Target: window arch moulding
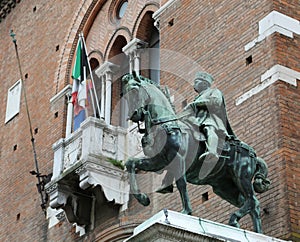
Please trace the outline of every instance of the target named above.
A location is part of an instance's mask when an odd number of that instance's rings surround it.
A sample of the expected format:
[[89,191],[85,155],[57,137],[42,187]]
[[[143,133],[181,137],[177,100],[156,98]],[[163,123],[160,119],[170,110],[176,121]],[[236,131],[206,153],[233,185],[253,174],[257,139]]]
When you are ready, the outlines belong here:
[[108,0],[85,0],[78,8],[78,9],[74,15],[73,20],[71,24],[68,32],[65,38],[65,43],[62,49],[63,49],[58,64],[57,70],[55,75],[56,77],[55,94],[56,94],[71,82],[71,70],[74,59],[78,38],[79,33],[83,33],[85,37],[89,31],[91,26],[99,11]]
[[147,4],[146,4],[142,10],[140,12],[137,17],[133,27],[133,31],[132,32],[134,37],[137,37],[137,33],[141,22],[147,12],[156,12],[159,8],[160,7],[159,2],[151,2]]
[[133,36],[129,29],[126,27],[121,27],[117,29],[116,29],[113,34],[109,41],[108,42],[106,46],[106,48],[104,52],[104,60],[108,60],[109,56],[109,52],[110,53],[113,46],[116,40],[119,36],[123,36],[126,39],[127,43],[131,41],[129,40],[132,40]]

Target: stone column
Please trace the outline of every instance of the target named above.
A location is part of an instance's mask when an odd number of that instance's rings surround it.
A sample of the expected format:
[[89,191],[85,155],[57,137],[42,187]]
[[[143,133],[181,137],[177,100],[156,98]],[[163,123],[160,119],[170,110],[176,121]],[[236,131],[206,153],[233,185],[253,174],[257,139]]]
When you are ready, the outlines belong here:
[[69,92],[66,94],[67,98],[67,103],[68,101],[67,108],[67,112],[66,129],[66,138],[68,138],[72,132],[72,127],[73,111],[72,96],[71,92]]
[[103,76],[100,77],[101,85],[101,96],[100,101],[101,105],[100,110],[100,118],[104,119],[105,107],[105,77]]
[[112,88],[113,74],[118,67],[119,69],[119,66],[114,64],[110,62],[104,62],[96,71],[96,75],[100,78],[102,83],[101,100],[101,115],[105,114],[104,115],[104,119],[107,124],[110,124],[111,120],[111,110],[112,92]]
[[105,120],[107,124],[110,124],[111,118],[110,116],[111,112],[112,93],[112,72],[108,71],[106,73],[105,87],[106,85],[105,98]]
[[140,74],[140,69],[141,63],[140,58],[141,60],[141,53],[143,50],[143,49],[147,47],[147,43],[139,39],[135,38],[134,39],[130,41],[127,45],[122,48],[122,50],[129,58],[130,63],[129,64],[129,72],[131,73],[134,71],[139,74]]

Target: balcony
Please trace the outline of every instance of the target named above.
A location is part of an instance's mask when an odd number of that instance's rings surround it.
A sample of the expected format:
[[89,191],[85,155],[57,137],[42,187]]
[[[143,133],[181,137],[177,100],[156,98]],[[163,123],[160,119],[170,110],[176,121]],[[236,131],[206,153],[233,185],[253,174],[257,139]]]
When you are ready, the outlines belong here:
[[134,156],[141,151],[140,142],[137,143],[138,135],[128,131],[127,129],[106,124],[103,120],[90,117],[82,123],[80,128],[65,139],[61,139],[53,145],[54,155],[53,176],[50,182],[46,186],[46,191],[49,195],[50,203],[51,208],[64,210],[66,217],[70,223],[75,223],[80,226],[85,228],[92,229],[108,213],[115,214],[126,209],[129,198],[129,184],[127,174],[122,167],[122,163],[130,156]]

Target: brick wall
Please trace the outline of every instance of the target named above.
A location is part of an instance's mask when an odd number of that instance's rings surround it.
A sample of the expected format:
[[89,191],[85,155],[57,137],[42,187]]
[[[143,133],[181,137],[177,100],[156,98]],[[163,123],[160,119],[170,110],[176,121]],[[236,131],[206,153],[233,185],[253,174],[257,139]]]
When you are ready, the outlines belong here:
[[[15,31],[23,73],[28,74],[28,78],[24,80],[27,93],[28,105],[33,129],[37,129],[34,135],[40,172],[46,174],[52,172],[53,158],[52,144],[64,135],[65,99],[50,107],[50,99],[55,95],[56,84],[55,73],[58,67],[57,63],[61,54],[66,33],[72,19],[72,14],[76,11],[80,1],[75,0],[66,5],[59,1],[42,1],[31,0],[20,2],[0,24],[1,42],[0,46],[1,76],[2,83],[1,88],[1,105],[0,110],[1,114],[0,131],[0,168],[1,172],[0,179],[0,218],[1,222],[0,231],[0,241],[48,241],[48,224],[40,207],[41,201],[36,187],[37,179],[28,172],[35,169],[28,122],[23,95],[21,100],[20,113],[13,119],[4,125],[8,89],[20,78],[14,46],[9,35],[10,28]],[[70,226],[66,226],[61,234],[69,233]],[[16,150],[12,149],[17,145]],[[56,111],[58,116],[55,116]]]
[[[265,0],[253,2],[232,0],[229,4],[217,1],[181,1],[177,0],[160,16],[161,50],[161,84],[168,86],[175,98],[176,109],[180,110],[184,101],[190,102],[195,96],[191,83],[196,71],[200,69],[211,73],[215,78],[215,86],[222,90],[226,99],[229,118],[238,137],[256,149],[258,155],[265,159],[269,167],[269,177],[272,183],[269,191],[258,196],[261,203],[263,229],[266,234],[280,238],[297,240],[300,236],[299,181],[299,123],[299,88],[281,82],[277,82],[239,105],[234,104],[237,98],[260,83],[260,76],[273,65],[280,64],[300,72],[299,36],[295,35],[293,39],[274,33],[246,53],[244,46],[258,36],[258,22],[274,9],[299,20],[299,7],[297,1],[275,1]],[[29,0],[20,2],[0,24],[1,41],[0,48],[1,52],[0,59],[2,64],[0,74],[2,92],[0,112],[5,114],[7,91],[19,78],[14,48],[8,33],[11,28],[16,32],[23,72],[28,74],[26,85],[33,129],[38,128],[35,138],[40,171],[44,174],[51,173],[53,159],[52,144],[64,136],[65,129],[66,101],[62,98],[50,105],[50,99],[70,81],[70,71],[76,44],[77,33],[85,32],[88,51],[97,50],[99,63],[108,60],[117,36],[122,35],[128,42],[139,33],[142,37],[143,28],[140,24],[144,13],[157,10],[157,3],[150,4],[146,1],[130,1],[126,14],[121,21],[115,22],[106,14],[113,6],[112,1],[84,1],[76,0],[63,4],[58,0],[41,3],[35,0]],[[39,206],[40,200],[35,185],[37,179],[28,172],[35,169],[24,102],[22,97],[20,114],[4,125],[4,114],[0,127],[0,201],[0,241],[72,241],[81,240],[67,221],[62,222],[51,229],[47,229],[47,222]],[[144,208],[132,196],[129,205],[129,209],[119,215],[117,219],[113,217],[86,236],[85,240],[99,240],[123,232],[129,234],[135,226],[165,207],[180,212],[181,206],[179,195],[176,190],[172,195],[163,195],[150,192],[151,206]],[[237,209],[215,195],[210,187],[188,185],[194,211],[193,215],[227,224],[230,214]],[[141,189],[149,190],[149,185],[154,184],[155,180],[152,176],[141,176]],[[250,217],[245,217],[241,222],[243,228],[252,230],[252,223]],[[248,56],[252,56],[252,63],[246,62]]]
[[[262,1],[250,4],[246,2],[234,1],[229,4],[218,2],[205,1],[200,4],[196,1],[177,1],[162,14],[160,23],[161,29],[161,47],[173,50],[190,58],[198,63],[200,68],[212,74],[216,80],[214,85],[222,90],[225,96],[230,121],[238,137],[256,149],[258,155],[265,159],[269,167],[269,176],[272,183],[269,191],[258,196],[261,203],[263,228],[265,233],[276,237],[296,239],[292,235],[299,237],[299,205],[296,201],[299,196],[297,189],[299,185],[299,144],[298,119],[299,101],[299,88],[281,82],[269,87],[240,105],[236,107],[235,102],[239,96],[260,83],[260,76],[275,64],[280,64],[299,72],[299,39],[297,35],[292,39],[276,33],[270,36],[246,53],[243,46],[258,36],[258,22],[270,12],[276,10],[291,17],[298,18],[295,13],[300,10],[296,2]],[[206,188],[209,192],[209,200],[203,204],[198,204],[205,189],[199,191],[199,187],[190,187],[190,193],[194,195],[193,199],[194,215],[225,223],[229,215],[236,209],[214,196],[210,196],[211,188]],[[181,71],[177,71],[177,78],[165,72],[162,77],[163,82],[182,95],[176,106],[179,110],[183,99],[191,100],[192,85],[190,85],[191,75],[186,67],[180,63],[176,68],[182,69],[182,72],[187,71],[184,89],[179,78]],[[252,228],[250,218],[246,218],[242,224],[242,228]],[[166,58],[165,65],[175,65],[170,59]],[[252,63],[246,63],[246,58],[252,56]]]

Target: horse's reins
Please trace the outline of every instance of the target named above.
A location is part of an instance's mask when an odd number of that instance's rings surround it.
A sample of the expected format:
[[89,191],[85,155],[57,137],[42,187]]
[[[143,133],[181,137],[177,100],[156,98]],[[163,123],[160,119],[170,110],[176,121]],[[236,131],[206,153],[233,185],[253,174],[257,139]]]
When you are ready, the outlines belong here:
[[181,119],[191,115],[192,113],[191,111],[189,112],[184,111],[184,112],[178,115],[176,115],[176,118],[171,119],[167,119],[158,121],[154,121],[153,124],[157,125],[169,122],[181,120]]

